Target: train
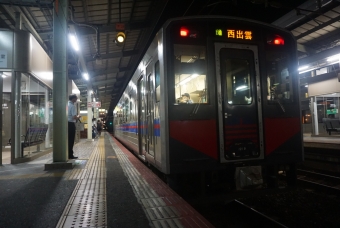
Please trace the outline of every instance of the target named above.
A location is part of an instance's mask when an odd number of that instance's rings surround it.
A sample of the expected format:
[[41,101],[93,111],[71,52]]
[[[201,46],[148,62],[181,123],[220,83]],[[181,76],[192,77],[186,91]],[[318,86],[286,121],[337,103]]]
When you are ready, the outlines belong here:
[[231,181],[235,189],[277,187],[279,171],[285,172],[288,185],[296,185],[296,164],[303,161],[303,138],[299,96],[297,45],[294,37],[290,32],[278,27],[260,22],[241,18],[218,16],[197,16],[170,19],[159,30],[152,41],[130,80],[114,110],[114,136],[140,159],[166,176],[170,183],[181,176],[195,173],[206,178],[202,182],[207,182],[207,176],[217,176],[218,181]]

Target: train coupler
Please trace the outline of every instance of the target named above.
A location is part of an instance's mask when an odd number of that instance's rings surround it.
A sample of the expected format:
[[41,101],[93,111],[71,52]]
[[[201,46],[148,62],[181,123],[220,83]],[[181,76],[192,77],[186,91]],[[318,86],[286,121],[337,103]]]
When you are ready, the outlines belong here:
[[260,166],[248,166],[246,167],[236,167],[235,178],[236,184],[236,188],[237,190],[241,190],[257,188],[261,188],[263,183],[262,171],[262,167]]

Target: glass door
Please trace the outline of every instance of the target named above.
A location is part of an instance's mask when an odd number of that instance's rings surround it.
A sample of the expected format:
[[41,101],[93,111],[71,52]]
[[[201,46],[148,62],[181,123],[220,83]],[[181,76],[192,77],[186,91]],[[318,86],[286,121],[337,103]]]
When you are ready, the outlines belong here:
[[147,110],[146,114],[147,120],[147,147],[146,145],[147,153],[148,153],[152,156],[154,156],[154,100],[155,96],[154,89],[154,84],[153,75],[150,74],[147,78]]
[[143,155],[143,153],[144,149],[143,146],[144,144],[146,148],[146,138],[145,129],[146,131],[145,124],[145,117],[144,119],[145,111],[145,100],[144,102],[145,96],[144,97],[145,91],[144,84],[144,80],[142,77],[138,82],[137,86],[138,106],[138,137],[139,151],[139,155]]
[[261,120],[260,87],[259,80],[256,76],[258,67],[255,63],[256,47],[252,49],[244,47],[244,45],[234,45],[221,44],[216,50],[218,54],[218,60],[220,72],[218,79],[218,88],[220,100],[219,103],[220,134],[221,160],[225,162],[231,161],[260,159],[263,149],[261,149],[262,133]]

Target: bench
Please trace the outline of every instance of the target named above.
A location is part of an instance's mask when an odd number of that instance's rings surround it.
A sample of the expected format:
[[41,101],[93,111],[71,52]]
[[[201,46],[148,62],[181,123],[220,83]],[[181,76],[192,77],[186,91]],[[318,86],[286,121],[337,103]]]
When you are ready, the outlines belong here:
[[[21,157],[25,156],[24,155],[24,148],[36,145],[38,145],[44,142],[46,137],[47,129],[48,131],[48,127],[47,123],[42,125],[29,127],[27,130],[26,135],[22,135],[22,137],[25,137],[24,141],[21,142]],[[11,140],[10,138],[8,144],[11,145]]]
[[340,120],[338,119],[323,118],[322,120],[324,124],[324,128],[325,128],[329,135],[331,135],[331,132],[340,132]]

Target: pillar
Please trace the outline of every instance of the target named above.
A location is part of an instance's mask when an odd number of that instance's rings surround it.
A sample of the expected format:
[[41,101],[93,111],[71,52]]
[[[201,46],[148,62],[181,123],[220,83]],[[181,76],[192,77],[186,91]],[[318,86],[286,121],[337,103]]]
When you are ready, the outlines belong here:
[[2,137],[2,133],[3,119],[3,106],[2,108],[3,102],[3,81],[2,74],[0,74],[0,114],[1,112],[0,121],[0,135],[1,133],[0,138],[0,167],[2,164],[2,154],[3,150],[2,139],[3,141]]
[[319,135],[318,122],[317,104],[317,99],[316,97],[312,97],[311,100],[311,105],[310,109],[311,107],[312,123],[312,131],[313,135]]
[[11,114],[11,124],[12,128],[11,135],[11,163],[13,163],[14,159],[17,158],[21,157],[21,112],[22,108],[21,83],[21,73],[19,72],[12,71],[11,88],[11,99],[12,103]]
[[68,5],[68,0],[60,0],[54,2],[53,17],[53,114],[53,122],[54,126],[53,131],[53,162],[66,162],[68,159],[68,131],[67,108],[67,103],[68,99],[67,92],[67,53],[66,49],[67,45],[67,33],[68,29],[67,25]]
[[49,99],[50,101],[49,95],[49,91],[46,87],[45,92],[45,114],[44,112],[45,120],[45,124],[47,124],[48,128],[47,132],[46,133],[45,144],[45,148],[49,148],[50,146],[50,135],[51,131],[50,129],[51,127],[49,123],[50,121],[50,113],[49,109],[50,104]]
[[89,105],[89,101],[90,102],[92,103],[91,94],[91,87],[88,83],[87,94],[87,117],[88,121],[87,126],[88,124],[87,132],[88,140],[92,140],[92,120],[93,116],[92,111],[92,106]]

